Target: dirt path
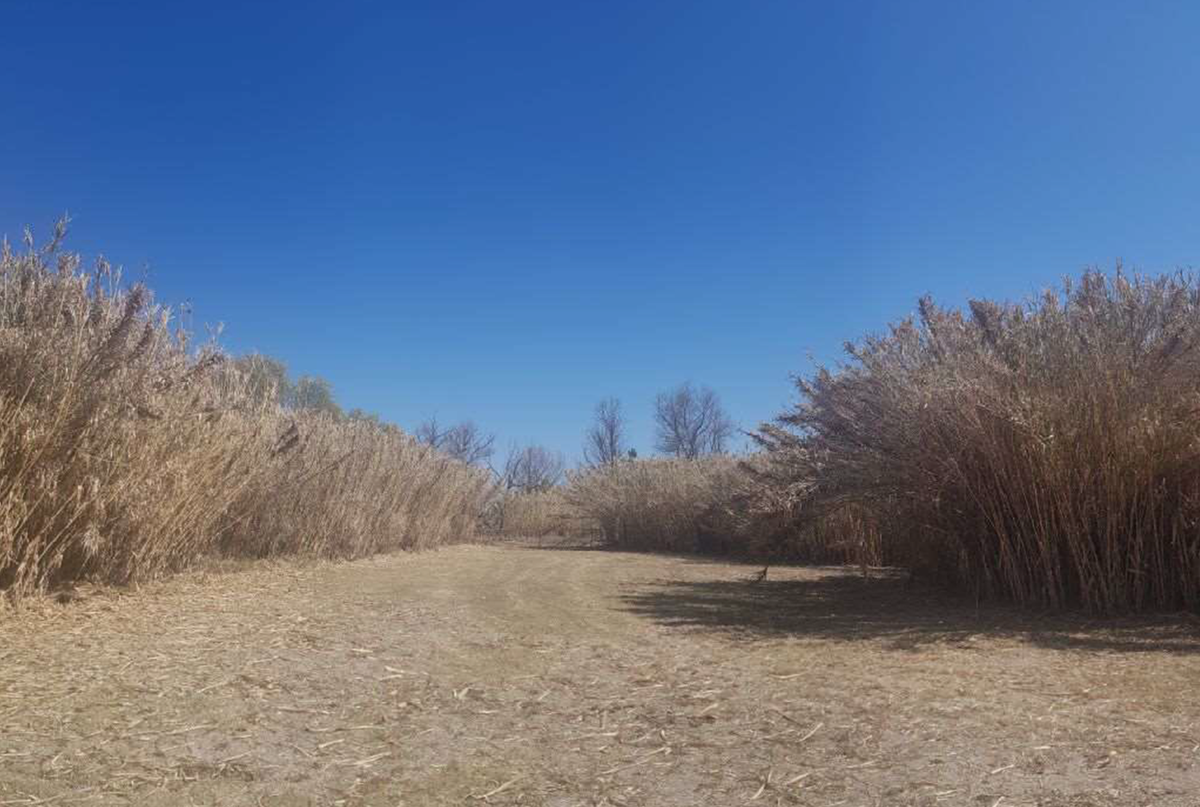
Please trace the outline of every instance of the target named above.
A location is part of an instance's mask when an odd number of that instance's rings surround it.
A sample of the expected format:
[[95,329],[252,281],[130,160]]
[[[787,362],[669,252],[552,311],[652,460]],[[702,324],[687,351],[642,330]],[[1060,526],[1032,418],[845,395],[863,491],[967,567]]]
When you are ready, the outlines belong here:
[[1059,806],[1200,805],[1200,638],[1190,624],[1167,620],[1122,623],[1114,628],[942,602],[889,578],[866,581],[836,570],[773,569],[766,581],[753,585],[751,567],[648,555],[519,547],[461,547],[434,553],[304,569],[284,566],[216,576],[180,578],[125,597],[101,595],[80,604],[0,617],[0,804],[261,805],[664,805],[1024,805]]

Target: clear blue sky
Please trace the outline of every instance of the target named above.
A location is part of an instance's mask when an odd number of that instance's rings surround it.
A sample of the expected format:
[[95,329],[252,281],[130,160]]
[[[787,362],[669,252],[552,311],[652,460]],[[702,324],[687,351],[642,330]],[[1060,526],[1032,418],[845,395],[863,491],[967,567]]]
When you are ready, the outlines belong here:
[[910,313],[922,292],[955,304],[974,294],[1018,299],[1088,265],[1110,266],[1119,258],[1147,272],[1193,266],[1200,258],[1200,5],[1188,2],[865,3],[727,2],[133,3],[11,1],[0,7],[0,75],[4,84],[0,231],[16,236],[26,223],[43,235],[63,210],[75,218],[70,246],[89,255],[102,251],[171,302],[191,301],[199,322],[225,322],[228,348],[266,352],[333,381],[343,406],[369,408],[406,427],[427,416],[473,418],[507,442],[536,440],[574,456],[596,399],[619,395],[631,415],[634,443],[644,454],[650,448],[650,405],[655,392],[687,379],[714,386],[742,425],[766,419],[793,397],[788,375],[837,356],[840,343]]

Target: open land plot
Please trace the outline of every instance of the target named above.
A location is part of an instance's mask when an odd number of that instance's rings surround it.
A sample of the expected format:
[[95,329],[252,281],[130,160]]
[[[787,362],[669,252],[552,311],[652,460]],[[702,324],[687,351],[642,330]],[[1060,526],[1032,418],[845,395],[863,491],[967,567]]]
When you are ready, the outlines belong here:
[[1101,621],[975,606],[907,586],[901,576],[878,572],[865,581],[854,570],[775,567],[757,584],[754,567],[699,559],[525,544],[457,547],[424,554],[304,567],[278,564],[218,575],[190,574],[124,595],[101,592],[67,605],[48,604],[0,615],[0,804],[189,805],[646,805],[1040,805],[1044,807],[1200,805],[1200,631],[1185,618]]

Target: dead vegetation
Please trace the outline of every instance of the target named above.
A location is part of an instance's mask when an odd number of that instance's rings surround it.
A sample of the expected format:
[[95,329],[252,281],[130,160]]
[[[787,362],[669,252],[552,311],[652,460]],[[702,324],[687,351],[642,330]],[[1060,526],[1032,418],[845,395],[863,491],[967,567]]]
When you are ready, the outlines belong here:
[[797,380],[800,402],[754,434],[759,451],[741,458],[685,452],[681,460],[622,460],[600,464],[572,476],[562,499],[614,546],[650,550],[701,551],[905,567],[921,578],[988,599],[1109,613],[1200,608],[1200,287],[1193,276],[1129,277],[1118,270],[1112,277],[1094,271],[1022,306],[974,300],[967,311],[944,309],[922,299],[918,316],[893,325],[887,333],[847,346],[848,364]]
[[248,386],[248,380],[212,343],[194,347],[167,310],[154,304],[146,287],[123,287],[117,272],[101,260],[91,271],[59,246],[66,227],[60,226],[53,241],[39,249],[30,237],[22,253],[5,246],[0,261],[0,589],[14,598],[79,579],[121,584],[174,571],[215,552],[262,557],[291,553],[350,558],[393,548],[417,548],[469,537],[490,483],[485,474],[419,444],[396,429],[365,422],[338,422],[328,416],[288,412]]
[[501,805],[686,807],[733,804],[1054,807],[1191,807],[1200,788],[1200,714],[1190,693],[1200,639],[1190,622],[1158,618],[1095,621],[964,603],[879,573],[867,581],[840,569],[777,567],[761,585],[747,583],[754,566],[650,554],[510,546],[465,547],[339,564],[256,563],[213,577],[192,571],[124,597],[104,589],[69,607],[29,602],[23,619],[0,621],[0,801],[11,804],[176,805]]
[[370,416],[342,417],[325,382],[302,378],[290,395],[324,403],[307,411],[285,410],[254,362],[227,362],[214,341],[197,347],[143,286],[126,287],[103,261],[90,271],[61,249],[62,226],[50,244],[15,252],[5,245],[0,265],[0,588],[14,598],[81,579],[122,584],[175,571],[207,555],[358,557],[396,548],[422,548],[471,537],[482,514],[486,528],[502,535],[595,534],[614,547],[903,566],[925,579],[1016,603],[1113,612],[1200,607],[1200,289],[1192,276],[1143,278],[1087,272],[1078,283],[1021,306],[974,300],[966,313],[921,302],[919,315],[850,347],[847,366],[799,380],[800,403],[754,434],[760,451],[740,458],[723,455],[734,428],[713,390],[684,385],[655,402],[660,448],[677,458],[636,460],[625,453],[620,402],[603,401],[588,439],[589,465],[566,479],[561,455],[536,446],[512,450],[495,482],[478,466],[492,454],[495,439],[468,421],[448,430],[426,423],[418,440]]
[[800,522],[786,505],[781,486],[770,484],[746,469],[766,469],[764,457],[717,455],[686,459],[621,459],[571,472],[565,486],[537,497],[514,501],[509,535],[539,536],[551,534],[597,540],[609,547],[632,550],[718,554],[756,559],[876,565],[880,564],[880,540],[874,523],[849,507],[812,523]]
[[923,299],[919,315],[848,348],[852,363],[837,372],[824,370],[798,384],[802,402],[759,433],[768,467],[760,479],[790,508],[798,524],[811,523],[852,506],[879,534],[884,558],[932,579],[988,597],[1051,607],[1082,606],[1095,611],[1196,608],[1200,600],[1200,288],[1190,275],[1144,278],[1090,272],[1061,290],[1021,306],[974,300],[967,311],[947,310]]
[[693,459],[661,459],[622,461],[584,470],[572,476],[563,494],[566,503],[596,524],[605,542],[614,547],[661,551],[696,551],[704,548],[705,541],[730,541],[738,531],[739,514],[734,511],[737,491],[745,485],[736,459],[720,455]]
[[491,533],[506,538],[542,538],[550,536],[568,536],[584,539],[596,536],[597,530],[592,520],[572,506],[559,488],[542,491],[522,492],[510,492],[496,499],[486,525]]

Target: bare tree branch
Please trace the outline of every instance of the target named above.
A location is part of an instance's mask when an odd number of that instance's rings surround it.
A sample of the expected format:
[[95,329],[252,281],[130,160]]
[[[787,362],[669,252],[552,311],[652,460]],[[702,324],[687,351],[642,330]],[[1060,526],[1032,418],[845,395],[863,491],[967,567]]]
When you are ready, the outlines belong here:
[[463,462],[474,465],[481,464],[491,457],[494,452],[495,434],[484,433],[473,421],[464,421],[448,430],[445,434],[442,446],[442,450]]
[[494,453],[495,435],[483,432],[473,421],[468,420],[450,427],[443,428],[434,417],[418,425],[414,432],[415,438],[420,442],[435,448],[464,463],[475,465],[483,465]]
[[434,448],[440,448],[443,437],[443,431],[435,416],[417,425],[412,434],[419,443],[430,446]]
[[524,493],[543,491],[550,489],[560,481],[564,473],[565,463],[561,455],[541,447],[533,445],[510,450],[501,477],[501,484],[505,489]]
[[585,460],[588,464],[595,467],[614,464],[626,456],[625,438],[625,423],[619,399],[611,397],[602,400],[597,404],[593,424],[586,433],[583,451]]
[[655,404],[656,448],[663,453],[685,459],[694,459],[703,455],[725,453],[736,429],[713,389],[705,387],[694,388],[689,381],[671,391],[658,394]]

